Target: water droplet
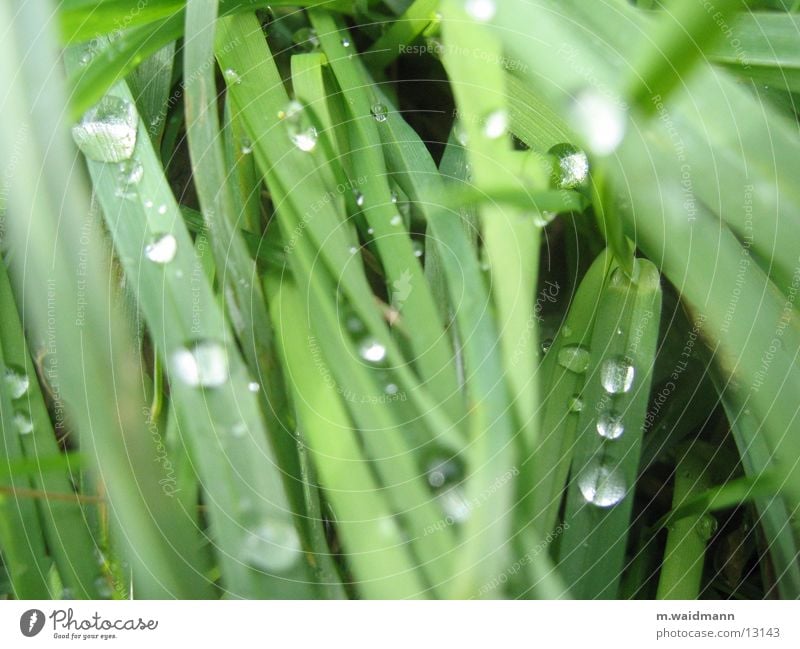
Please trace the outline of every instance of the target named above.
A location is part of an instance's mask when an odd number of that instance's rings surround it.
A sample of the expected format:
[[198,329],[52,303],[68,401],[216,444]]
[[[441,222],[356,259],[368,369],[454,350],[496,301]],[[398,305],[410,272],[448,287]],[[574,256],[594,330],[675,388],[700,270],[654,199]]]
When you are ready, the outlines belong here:
[[392,190],[391,193],[391,201],[394,205],[398,203],[398,195],[396,191]]
[[224,76],[227,82],[234,85],[238,85],[241,84],[241,77],[235,69],[231,68],[227,68],[224,72]]
[[535,225],[542,228],[546,226],[554,220],[557,215],[557,212],[545,211],[537,212],[539,211],[533,213],[533,220]]
[[466,498],[462,486],[454,486],[444,490],[437,495],[437,500],[448,518],[455,523],[464,523],[469,517],[471,512],[471,508],[468,500]]
[[403,221],[403,220],[402,216],[398,213],[393,216],[390,220],[389,224],[396,227],[402,225]]
[[350,47],[351,43],[350,39],[346,36],[341,39],[341,45],[346,48]]
[[385,359],[387,352],[386,347],[376,340],[372,339],[368,339],[361,344],[359,348],[359,355],[366,361],[373,363],[380,363]]
[[424,254],[424,244],[417,240],[413,240],[412,245],[413,253],[416,258],[422,258]]
[[453,129],[454,135],[459,144],[463,147],[467,147],[469,140],[468,133],[464,125],[460,120],[456,120]]
[[578,486],[583,496],[587,502],[603,508],[614,506],[624,498],[627,490],[625,479],[618,469],[604,465],[598,460],[592,460],[587,468],[583,469],[578,478]]
[[619,356],[615,356],[604,360],[601,366],[600,373],[601,383],[604,389],[610,394],[618,394],[627,393],[631,388],[633,383],[635,371],[631,363],[623,357]]
[[505,109],[499,109],[492,112],[486,117],[483,128],[483,132],[486,137],[490,139],[498,139],[506,134],[508,127],[508,115]]
[[262,524],[254,530],[248,531],[243,544],[241,553],[243,561],[258,569],[270,572],[283,572],[293,567],[298,561],[302,553],[300,541],[295,529],[291,524],[277,521]]
[[352,255],[356,255],[358,252],[358,248],[355,246],[350,246],[348,249],[349,254]]
[[175,258],[177,251],[177,239],[170,233],[155,235],[145,248],[145,256],[151,261],[158,264],[166,264],[170,262]]
[[446,484],[453,483],[459,480],[462,472],[458,463],[455,459],[449,458],[437,458],[430,463],[427,470],[427,479],[430,486],[435,489],[440,489]]
[[385,122],[388,116],[388,109],[384,104],[380,103],[375,103],[371,108],[371,113],[376,121],[380,123]]
[[357,190],[354,190],[353,192],[356,205],[361,208],[364,204],[365,200],[363,193]]
[[717,532],[719,524],[716,518],[712,515],[705,515],[698,520],[695,526],[695,530],[701,539],[708,541]]
[[172,368],[176,376],[184,383],[192,387],[214,388],[225,384],[229,377],[228,355],[224,346],[218,342],[204,340],[194,343],[188,347],[175,351],[172,356]]
[[615,151],[623,139],[626,129],[626,112],[624,108],[607,96],[594,90],[587,90],[580,93],[575,99],[571,111],[575,127],[579,134],[583,136],[584,141],[592,152],[598,155],[608,155]]
[[308,27],[303,27],[294,32],[293,39],[294,43],[307,51],[312,51],[316,49],[320,46],[320,41],[316,31],[312,28]]
[[354,315],[349,315],[346,319],[345,325],[348,331],[353,334],[359,334],[364,332],[365,328],[363,321],[358,317]]
[[119,166],[119,182],[126,186],[137,186],[142,179],[144,174],[144,168],[141,162],[134,158],[121,162]]
[[384,388],[384,392],[388,395],[395,395],[398,393],[399,389],[397,385],[393,383],[388,383]]
[[89,64],[93,58],[93,54],[91,50],[92,49],[88,49],[82,53],[79,58],[79,63],[81,66],[85,66]]
[[241,438],[247,436],[248,428],[246,423],[242,421],[237,421],[231,428],[231,435],[237,438]]
[[545,354],[549,351],[551,347],[553,342],[552,338],[545,338],[541,343],[541,350],[543,354]]
[[131,157],[136,146],[138,118],[135,107],[130,101],[114,96],[105,96],[92,108],[85,113],[83,117],[72,129],[72,135],[78,147],[87,158],[105,162],[120,162]]
[[607,439],[612,440],[619,438],[624,433],[624,426],[620,415],[615,412],[611,411],[602,413],[597,419],[596,428],[599,435]]
[[578,344],[570,344],[562,347],[558,352],[558,361],[561,366],[575,373],[584,373],[588,367],[590,359],[590,351],[585,347]]
[[367,234],[372,235],[374,235],[375,231],[373,227],[369,227],[367,230]]
[[17,400],[22,398],[28,390],[30,385],[30,381],[28,375],[22,370],[13,366],[7,366],[4,375],[4,382],[12,400]]
[[317,130],[311,123],[306,112],[301,104],[295,100],[291,100],[288,104],[285,110],[279,113],[279,118],[284,121],[290,139],[295,146],[302,151],[309,152],[315,148],[318,137]]
[[150,209],[152,208],[154,204],[153,201],[148,199],[144,203],[145,208]]
[[495,0],[466,0],[464,7],[468,15],[475,20],[482,22],[486,22],[490,20],[495,16],[497,8],[496,5]]
[[22,435],[27,435],[33,432],[33,423],[30,417],[26,412],[19,411],[14,414],[14,422],[18,433]]
[[162,215],[166,214],[167,210],[167,206],[165,204],[161,204],[158,208],[157,213],[158,211],[158,214]]
[[556,158],[558,167],[554,170],[553,179],[554,183],[558,188],[567,189],[573,189],[582,186],[589,180],[589,161],[586,153],[571,144],[563,143],[551,148],[548,153]]
[[103,577],[99,577],[94,582],[97,593],[101,599],[109,599],[113,596],[113,592],[110,584],[107,578]]
[[242,155],[248,155],[253,152],[253,148],[252,141],[248,138],[243,138],[241,142],[241,151]]
[[248,389],[250,392],[257,393],[260,391],[260,385],[258,382],[252,381],[248,383]]
[[575,413],[579,413],[583,410],[584,404],[582,398],[578,395],[573,395],[569,400],[568,405],[569,411]]
[[564,325],[562,329],[562,333],[565,338],[571,337],[572,333],[572,329],[568,325]]

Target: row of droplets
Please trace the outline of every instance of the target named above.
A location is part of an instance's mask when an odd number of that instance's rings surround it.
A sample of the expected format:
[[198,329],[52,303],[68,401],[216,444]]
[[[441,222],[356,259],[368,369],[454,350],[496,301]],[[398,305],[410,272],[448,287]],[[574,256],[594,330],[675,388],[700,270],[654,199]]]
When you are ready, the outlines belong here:
[[4,379],[5,388],[12,401],[13,411],[13,420],[15,428],[20,435],[28,435],[33,432],[34,426],[31,418],[22,403],[24,398],[28,392],[30,385],[30,380],[27,374],[21,369],[14,366],[7,366],[5,370]]

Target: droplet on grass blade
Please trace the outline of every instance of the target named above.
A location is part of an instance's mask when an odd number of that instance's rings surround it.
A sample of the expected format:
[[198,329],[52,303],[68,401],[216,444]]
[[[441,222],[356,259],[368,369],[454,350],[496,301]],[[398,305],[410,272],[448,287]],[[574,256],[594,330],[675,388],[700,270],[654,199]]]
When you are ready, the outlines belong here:
[[590,359],[590,351],[585,347],[578,344],[570,344],[562,347],[558,352],[557,358],[560,365],[574,373],[584,373],[588,367]]
[[575,413],[579,413],[584,409],[584,404],[583,399],[577,394],[572,396],[569,400],[568,405],[569,411]]
[[30,381],[28,375],[22,370],[14,366],[7,366],[4,375],[4,382],[7,390],[12,400],[17,400],[22,398],[27,392],[30,385]]
[[158,264],[166,264],[170,262],[175,258],[177,251],[177,239],[170,233],[155,235],[145,247],[145,256],[152,262]]
[[507,132],[508,126],[508,115],[506,109],[498,109],[488,114],[483,125],[483,134],[490,139],[497,139],[504,136]]
[[271,521],[260,525],[247,533],[241,551],[241,557],[243,561],[254,568],[268,572],[284,572],[293,567],[299,560],[302,554],[300,541],[295,528],[291,524],[277,521]]
[[578,486],[585,500],[589,503],[602,508],[614,506],[624,499],[627,489],[626,482],[623,475],[614,467],[605,465],[595,458],[578,476]]
[[568,143],[562,143],[552,147],[548,153],[556,158],[558,167],[554,170],[553,178],[554,184],[561,189],[573,189],[582,186],[589,180],[589,161],[587,156],[583,151]]
[[358,190],[353,190],[354,198],[355,202],[358,207],[362,207],[365,203],[365,199],[363,193]]
[[376,340],[371,338],[369,338],[362,342],[359,347],[359,354],[363,360],[374,364],[381,363],[386,357],[387,352],[386,347]]
[[304,152],[310,152],[316,147],[318,136],[317,130],[311,122],[302,104],[295,100],[291,100],[287,105],[286,109],[279,112],[278,116],[284,123],[289,137],[293,144],[300,150]]
[[135,106],[130,102],[117,96],[105,96],[92,108],[87,111],[82,118],[72,129],[72,136],[82,153],[89,159],[105,162],[119,162],[129,159],[133,154],[136,145],[138,118]]
[[172,356],[172,369],[176,377],[185,384],[191,387],[214,388],[225,384],[229,378],[229,368],[227,351],[222,344],[214,341],[203,340],[195,342],[187,347],[175,351]]
[[621,415],[613,411],[608,411],[601,414],[598,418],[596,424],[596,430],[601,437],[611,440],[618,439],[624,432],[624,425],[622,421]]
[[14,414],[14,423],[18,433],[21,435],[27,435],[33,432],[33,423],[29,415],[23,411],[19,411]]
[[630,361],[621,356],[614,356],[604,360],[600,369],[600,377],[603,388],[610,394],[621,394],[626,393],[631,389],[635,374],[634,368]]
[[388,116],[388,109],[384,104],[380,103],[375,103],[371,108],[371,113],[374,118],[377,122],[381,123],[386,121]]
[[231,68],[227,68],[224,72],[224,76],[227,82],[234,85],[238,85],[241,84],[241,77],[235,69]]

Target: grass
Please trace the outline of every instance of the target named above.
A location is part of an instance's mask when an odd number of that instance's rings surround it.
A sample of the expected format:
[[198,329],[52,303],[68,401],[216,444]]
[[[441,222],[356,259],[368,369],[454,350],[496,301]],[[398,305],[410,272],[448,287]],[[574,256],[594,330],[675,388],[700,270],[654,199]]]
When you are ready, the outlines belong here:
[[792,173],[798,154],[796,15],[779,2],[723,2],[713,15],[702,2],[543,2],[170,0],[141,7],[133,0],[12,1],[1,7],[0,79],[3,83],[0,305],[0,598],[129,598],[787,598],[800,598],[798,412],[800,329],[797,307],[800,196]]

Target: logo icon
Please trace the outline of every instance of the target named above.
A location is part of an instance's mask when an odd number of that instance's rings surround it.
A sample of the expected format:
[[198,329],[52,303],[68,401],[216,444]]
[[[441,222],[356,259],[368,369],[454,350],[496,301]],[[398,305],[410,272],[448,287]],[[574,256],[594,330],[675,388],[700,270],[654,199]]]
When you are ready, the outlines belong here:
[[41,610],[35,609],[31,609],[24,612],[20,619],[20,629],[23,635],[27,637],[34,637],[42,631],[45,623],[45,615]]

